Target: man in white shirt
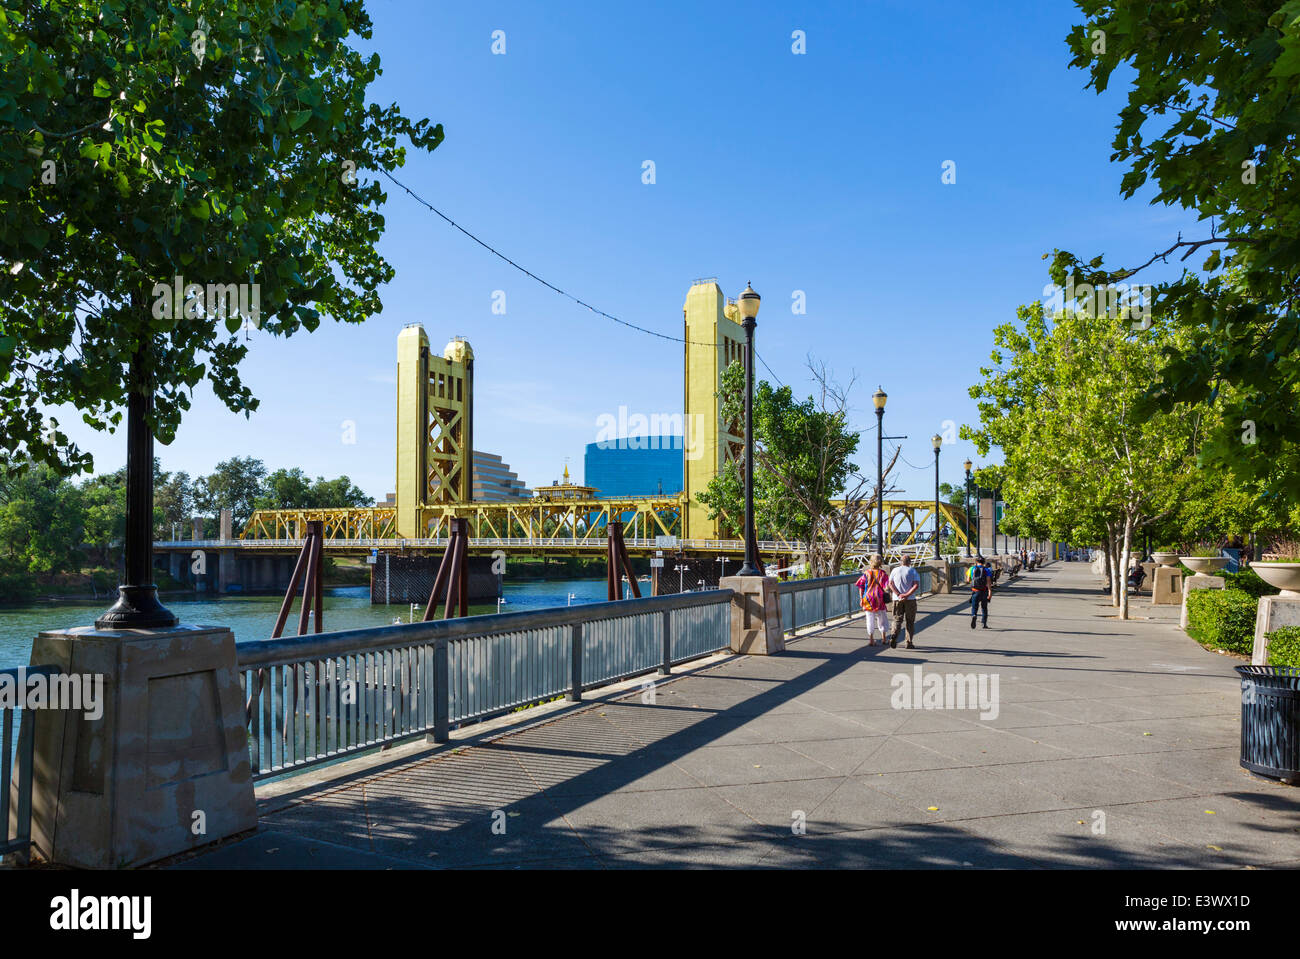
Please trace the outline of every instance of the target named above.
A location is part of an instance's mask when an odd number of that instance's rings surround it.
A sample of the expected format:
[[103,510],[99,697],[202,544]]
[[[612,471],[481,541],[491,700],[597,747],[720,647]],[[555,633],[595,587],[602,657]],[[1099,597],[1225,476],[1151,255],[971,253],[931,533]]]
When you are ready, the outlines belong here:
[[1030,550],[1028,556],[1028,567],[1031,571],[1037,567],[1038,554],[1036,550]]
[[908,638],[905,648],[914,649],[913,642],[917,602],[916,598],[920,585],[920,576],[911,565],[911,556],[905,554],[902,558],[902,563],[891,572],[889,579],[889,587],[894,596],[894,621],[890,647],[896,649],[898,637],[905,624]]

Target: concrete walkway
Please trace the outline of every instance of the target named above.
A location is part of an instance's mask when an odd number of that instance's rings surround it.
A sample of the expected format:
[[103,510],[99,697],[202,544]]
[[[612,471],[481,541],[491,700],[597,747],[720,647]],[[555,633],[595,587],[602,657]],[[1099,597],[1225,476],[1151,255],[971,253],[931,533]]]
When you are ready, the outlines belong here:
[[[1119,622],[1086,564],[1061,562],[1008,583],[994,596],[990,630],[970,630],[962,595],[922,600],[916,651],[866,646],[861,619],[799,639],[781,656],[737,658],[657,686],[652,703],[639,690],[498,740],[301,789],[290,804],[265,814],[258,834],[180,863],[179,868],[404,868],[809,867],[1154,868],[1300,865],[1300,790],[1249,775],[1238,766],[1239,688],[1232,659],[1204,650],[1177,630],[1177,608],[1152,610],[1146,597],[1134,603],[1135,621]],[[984,720],[975,709],[894,709],[891,679],[920,665],[924,673],[978,673],[998,680],[999,714]]]

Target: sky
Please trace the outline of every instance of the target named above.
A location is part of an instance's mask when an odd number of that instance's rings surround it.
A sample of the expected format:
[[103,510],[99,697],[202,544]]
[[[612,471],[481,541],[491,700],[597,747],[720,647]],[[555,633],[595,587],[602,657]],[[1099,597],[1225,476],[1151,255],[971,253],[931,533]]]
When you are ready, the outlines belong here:
[[[375,35],[355,44],[380,55],[384,73],[371,88],[372,100],[444,124],[446,139],[433,153],[411,153],[397,177],[455,221],[546,281],[629,323],[681,337],[683,300],[695,277],[715,277],[729,297],[751,283],[763,298],[757,327],[758,374],[811,394],[808,360],[826,364],[840,384],[853,383],[851,423],[863,431],[859,467],[874,472],[875,441],[871,394],[880,385],[887,391],[886,434],[904,436],[894,497],[930,499],[934,488],[932,434],[978,421],[969,389],[989,362],[994,326],[1014,319],[1016,306],[1044,299],[1047,254],[1058,247],[1116,263],[1142,262],[1194,222],[1188,214],[1119,195],[1123,168],[1109,161],[1124,74],[1100,97],[1073,68],[1064,38],[1081,16],[1066,0],[826,2],[501,3],[368,0]],[[530,487],[551,483],[568,464],[580,479],[584,446],[597,440],[601,415],[682,412],[682,345],[628,329],[578,306],[511,268],[392,186],[379,250],[397,272],[381,292],[384,310],[360,326],[330,322],[287,339],[252,330],[242,376],[262,404],[250,419],[228,412],[205,385],[171,445],[155,449],[164,469],[200,474],[236,454],[330,478],[344,473],[378,501],[394,489],[396,335],[406,323],[422,323],[435,350],[453,336],[467,337],[476,353],[475,448],[501,455]],[[104,472],[125,463],[125,433],[97,433],[64,412],[59,422]],[[959,483],[965,457],[982,461],[970,443],[958,439],[941,450],[941,478]],[[807,312],[793,310],[799,290]]]

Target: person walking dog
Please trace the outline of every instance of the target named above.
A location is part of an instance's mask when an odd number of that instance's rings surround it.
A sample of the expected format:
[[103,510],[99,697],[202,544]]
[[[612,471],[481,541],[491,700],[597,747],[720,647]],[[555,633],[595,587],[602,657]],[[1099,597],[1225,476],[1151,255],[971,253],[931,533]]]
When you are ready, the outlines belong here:
[[913,639],[915,630],[915,619],[917,604],[916,596],[920,586],[920,576],[911,565],[912,559],[909,554],[904,554],[900,565],[893,570],[889,577],[889,587],[894,595],[893,611],[894,615],[893,630],[890,641],[890,648],[896,648],[898,637],[905,625],[907,633],[906,649],[914,649]]
[[886,609],[886,590],[888,583],[888,577],[882,566],[882,556],[875,552],[869,558],[867,567],[856,584],[860,591],[862,609],[866,611],[866,619],[868,631],[868,646],[875,646],[875,630],[879,629],[882,647],[886,641],[888,628],[888,615]]
[[981,611],[983,615],[983,628],[988,630],[988,609],[994,580],[992,568],[988,566],[984,556],[976,556],[976,563],[968,570],[967,578],[972,590],[971,601],[971,629],[975,628],[977,619]]

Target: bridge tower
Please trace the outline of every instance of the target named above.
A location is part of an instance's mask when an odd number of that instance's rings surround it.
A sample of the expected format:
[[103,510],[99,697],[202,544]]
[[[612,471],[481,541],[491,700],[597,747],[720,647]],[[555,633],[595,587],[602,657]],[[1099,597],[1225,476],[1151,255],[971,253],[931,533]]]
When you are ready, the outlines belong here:
[[[718,394],[722,385],[722,373],[731,362],[744,359],[744,337],[735,300],[725,296],[714,278],[695,281],[688,291],[684,306],[685,337],[684,356],[684,483],[687,500],[682,526],[684,538],[720,538],[719,520],[709,520],[708,509],[695,498],[725,466],[743,456],[743,423],[723,422]],[[737,526],[729,532],[739,537],[742,518],[737,517]]]
[[428,338],[420,324],[409,324],[398,336],[397,408],[396,526],[399,537],[415,538],[428,535],[419,518],[423,507],[468,503],[472,499],[473,352],[468,342],[458,337],[448,343],[441,356],[431,355]]

